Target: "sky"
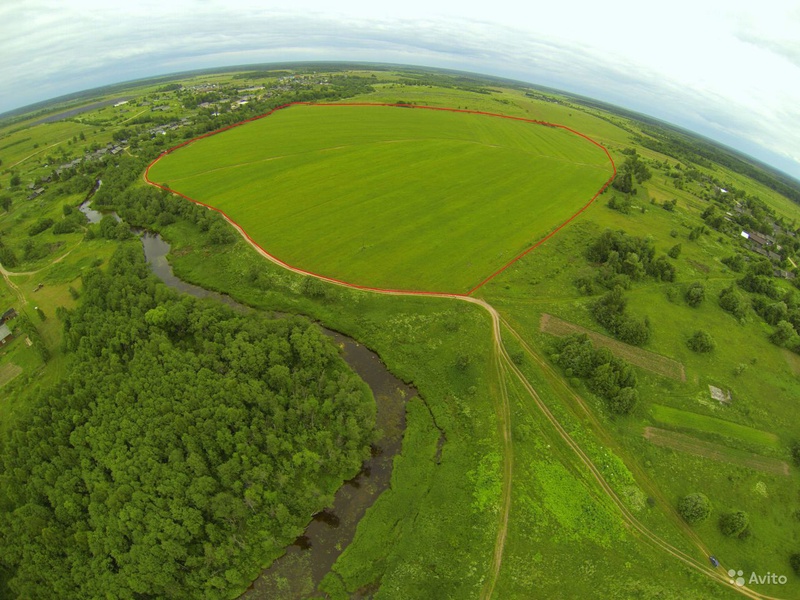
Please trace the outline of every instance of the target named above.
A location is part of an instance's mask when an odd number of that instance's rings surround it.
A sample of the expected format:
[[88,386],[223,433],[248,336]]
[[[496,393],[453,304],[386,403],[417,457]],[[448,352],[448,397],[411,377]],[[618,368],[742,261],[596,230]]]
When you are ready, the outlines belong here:
[[26,0],[19,2],[0,0],[0,113],[46,99],[107,84],[186,70],[251,63],[312,60],[384,62],[455,69],[506,77],[592,97],[674,123],[740,150],[800,179],[800,3],[795,0],[673,0],[669,2],[559,0],[493,0],[486,2],[404,0],[392,3],[354,0],[293,0],[289,2],[234,0],[103,0]]

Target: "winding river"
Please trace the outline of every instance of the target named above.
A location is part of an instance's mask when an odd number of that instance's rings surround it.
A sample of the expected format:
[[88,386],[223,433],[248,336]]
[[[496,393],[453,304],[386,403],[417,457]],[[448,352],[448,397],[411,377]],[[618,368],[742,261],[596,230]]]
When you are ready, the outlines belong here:
[[[371,457],[363,463],[361,471],[352,479],[344,483],[335,494],[333,505],[314,516],[302,535],[288,548],[286,553],[261,574],[241,598],[250,600],[261,599],[302,599],[314,594],[318,584],[329,571],[342,551],[353,539],[358,522],[381,493],[389,487],[394,456],[401,450],[402,438],[405,427],[405,400],[416,394],[415,390],[392,375],[375,354],[351,338],[323,327],[322,331],[334,340],[341,349],[343,359],[371,388],[377,404],[376,424],[382,436],[372,447]],[[212,298],[241,311],[253,310],[226,296],[183,281],[175,276],[166,257],[171,247],[156,234],[143,232],[141,238],[146,258],[153,273],[169,287],[199,298]]]
[[[303,534],[287,549],[286,553],[261,574],[241,597],[248,600],[275,599],[287,600],[304,598],[314,595],[318,585],[344,549],[353,539],[358,522],[382,492],[389,487],[394,457],[400,452],[405,425],[405,401],[416,395],[417,391],[392,375],[376,354],[349,337],[323,327],[322,331],[340,347],[343,359],[370,387],[375,398],[377,407],[376,423],[380,436],[371,449],[371,457],[363,463],[361,470],[354,478],[344,483],[335,494],[332,506],[313,516]],[[185,282],[175,276],[166,258],[171,246],[157,234],[144,231],[140,235],[145,255],[152,272],[170,288],[200,298],[210,298],[222,302],[238,311],[249,312],[255,310],[239,303],[228,296]],[[88,200],[80,208],[90,222],[98,223],[103,214],[91,209]]]

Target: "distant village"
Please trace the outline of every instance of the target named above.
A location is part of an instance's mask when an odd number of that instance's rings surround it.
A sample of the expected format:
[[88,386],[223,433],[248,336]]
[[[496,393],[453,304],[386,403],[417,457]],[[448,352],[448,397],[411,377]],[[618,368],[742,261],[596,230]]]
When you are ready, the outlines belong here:
[[[230,86],[221,86],[215,83],[201,84],[173,90],[178,93],[176,100],[182,101],[181,113],[185,113],[187,97],[201,97],[205,95],[220,96],[211,100],[205,100],[196,104],[197,111],[206,111],[212,117],[218,117],[225,112],[234,111],[252,102],[268,100],[284,94],[303,89],[317,88],[332,85],[326,76],[289,74],[279,77],[273,85],[253,85],[237,89]],[[84,162],[99,161],[110,156],[116,156],[129,150],[129,139],[121,139],[101,147],[89,149],[81,156],[74,158],[55,167],[50,174],[39,178],[28,185],[28,200],[35,199],[45,192],[49,183],[60,178],[63,173],[74,169]],[[150,127],[139,133],[151,137],[164,136],[173,131],[192,125],[194,121],[191,117],[185,116],[179,119]],[[150,113],[167,113],[178,109],[175,105],[166,103],[156,104],[148,100],[140,100],[135,107],[148,107]],[[130,100],[121,100],[111,105],[115,108],[120,108],[129,104]]]

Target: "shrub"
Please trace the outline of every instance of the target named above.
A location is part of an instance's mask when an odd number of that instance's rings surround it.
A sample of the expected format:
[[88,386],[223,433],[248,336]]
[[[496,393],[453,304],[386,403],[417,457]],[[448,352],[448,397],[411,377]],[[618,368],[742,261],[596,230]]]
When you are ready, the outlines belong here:
[[797,576],[800,577],[800,553],[795,553],[790,556],[789,562],[792,569]]
[[721,259],[721,262],[727,266],[732,270],[736,272],[740,272],[744,270],[745,264],[744,260],[742,256],[738,254]]
[[749,516],[745,511],[737,510],[722,515],[719,522],[720,529],[723,534],[729,537],[737,537],[741,538],[748,537],[749,533]]
[[701,353],[712,352],[715,348],[715,343],[712,337],[706,331],[698,330],[691,336],[687,342],[688,347],[695,352]]
[[746,314],[747,308],[747,299],[739,292],[734,284],[722,290],[719,296],[719,303],[722,309],[734,315],[738,319],[743,319]]
[[776,345],[789,347],[793,346],[797,335],[793,326],[790,322],[783,320],[777,324],[776,330],[770,335],[770,341]]
[[686,303],[693,307],[697,307],[705,300],[705,288],[703,284],[699,282],[693,282],[687,289],[685,296]]
[[800,441],[795,441],[792,445],[791,451],[792,457],[796,465],[800,468]]
[[630,199],[626,196],[621,198],[617,196],[613,196],[608,203],[608,207],[621,213],[625,214],[629,214],[631,210],[632,205]]
[[28,230],[28,236],[34,236],[39,234],[51,227],[54,223],[53,219],[47,218],[42,218],[30,226]]
[[689,524],[695,524],[707,519],[711,512],[711,504],[707,496],[701,493],[694,493],[686,496],[679,501],[677,509],[682,518]]

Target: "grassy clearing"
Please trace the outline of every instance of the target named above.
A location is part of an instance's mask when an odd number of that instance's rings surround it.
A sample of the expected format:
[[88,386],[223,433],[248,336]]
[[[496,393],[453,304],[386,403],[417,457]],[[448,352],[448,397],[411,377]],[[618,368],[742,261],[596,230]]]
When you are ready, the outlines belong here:
[[465,292],[551,230],[591,199],[611,173],[605,153],[587,141],[563,130],[480,115],[381,107],[294,106],[269,117],[195,143],[162,159],[150,170],[151,179],[218,208],[240,224],[267,251],[294,266],[358,284],[390,288]]
[[693,429],[700,431],[737,439],[747,442],[771,448],[780,448],[778,437],[771,433],[763,431],[721,419],[657,404],[650,404],[650,411],[656,421],[662,424]]

